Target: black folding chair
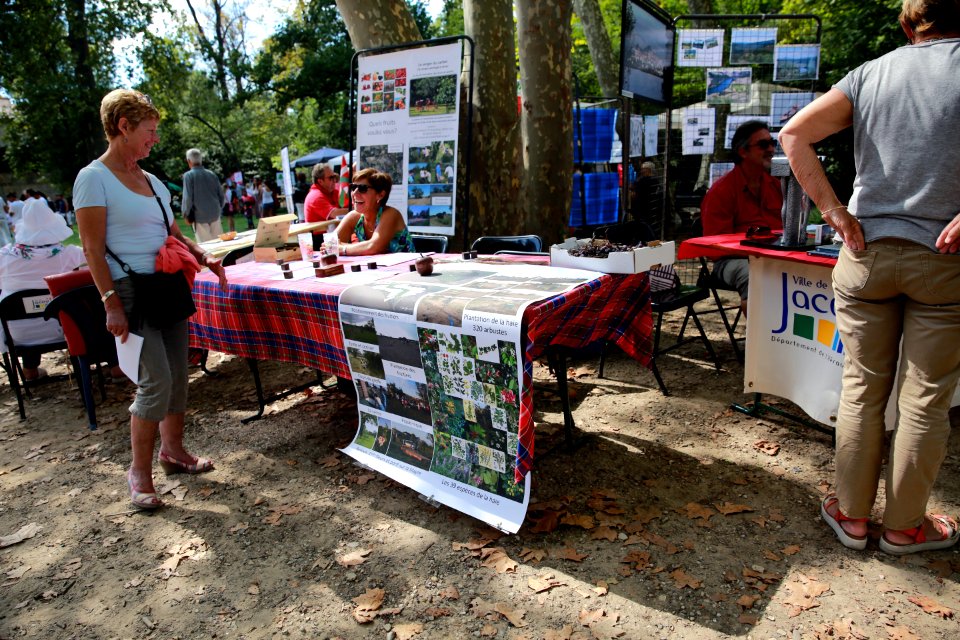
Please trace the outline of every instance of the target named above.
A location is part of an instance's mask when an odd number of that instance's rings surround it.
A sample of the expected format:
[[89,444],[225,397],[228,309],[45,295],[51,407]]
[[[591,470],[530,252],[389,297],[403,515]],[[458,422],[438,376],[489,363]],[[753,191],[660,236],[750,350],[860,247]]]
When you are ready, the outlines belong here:
[[[63,340],[37,345],[18,345],[11,335],[9,323],[19,320],[44,319],[44,308],[51,299],[51,293],[45,289],[30,289],[11,294],[0,302],[0,324],[3,330],[5,342],[8,352],[3,354],[4,368],[7,372],[10,385],[16,396],[21,419],[26,419],[24,401],[24,394],[29,395],[29,387],[34,385],[34,381],[27,381],[23,373],[19,358],[25,355],[36,355],[66,349],[68,344]],[[63,380],[67,377],[62,375],[43,378],[43,383]]]
[[435,253],[446,253],[449,239],[445,236],[438,235],[416,234],[410,234],[416,251],[422,253],[432,252]]
[[[663,396],[670,395],[660,371],[659,358],[689,343],[700,341],[707,351],[716,369],[721,370],[720,362],[699,318],[695,305],[709,297],[710,291],[695,284],[684,284],[677,269],[687,277],[687,272],[696,268],[682,260],[676,268],[672,265],[650,270],[651,284],[651,310],[655,316],[654,345],[651,361],[651,367]],[[661,347],[662,327],[664,314],[684,309],[685,314],[676,341]],[[685,336],[686,329],[691,318],[700,335]],[[599,377],[603,377],[607,348],[606,344],[600,359]]]
[[234,249],[230,251],[221,258],[221,264],[225,267],[236,264],[239,259],[245,257],[253,252],[253,246],[251,246]]
[[536,235],[520,235],[516,236],[482,236],[473,241],[470,249],[481,254],[488,255],[505,252],[538,253],[542,252],[543,243],[540,237]]

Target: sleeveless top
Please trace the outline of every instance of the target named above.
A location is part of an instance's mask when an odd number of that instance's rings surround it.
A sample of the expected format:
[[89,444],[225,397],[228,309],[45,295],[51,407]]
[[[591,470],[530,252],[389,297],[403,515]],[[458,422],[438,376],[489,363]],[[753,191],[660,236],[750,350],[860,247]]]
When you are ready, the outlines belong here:
[[[405,226],[394,235],[389,244],[387,251],[388,253],[407,252],[415,252],[412,240],[408,230]],[[367,240],[362,213],[353,230],[358,242]],[[375,223],[375,227],[379,225],[383,209],[382,205],[378,210]]]

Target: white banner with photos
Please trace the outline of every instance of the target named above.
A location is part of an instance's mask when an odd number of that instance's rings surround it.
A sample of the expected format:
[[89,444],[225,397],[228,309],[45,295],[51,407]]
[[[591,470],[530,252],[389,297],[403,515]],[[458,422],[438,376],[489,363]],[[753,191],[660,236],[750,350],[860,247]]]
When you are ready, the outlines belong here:
[[393,181],[393,187],[387,203],[400,211],[411,231],[450,235],[454,234],[455,218],[462,43],[457,43],[360,57],[357,110],[358,168],[372,167],[388,173]]

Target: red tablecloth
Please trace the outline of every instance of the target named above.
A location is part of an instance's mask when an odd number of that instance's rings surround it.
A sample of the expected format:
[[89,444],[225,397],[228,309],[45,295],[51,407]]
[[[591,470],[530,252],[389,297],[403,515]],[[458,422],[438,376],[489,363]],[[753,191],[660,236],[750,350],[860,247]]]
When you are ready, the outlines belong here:
[[[345,378],[350,378],[337,309],[339,295],[348,285],[336,284],[320,278],[283,279],[279,267],[270,264],[246,263],[226,268],[230,284],[227,292],[221,291],[215,276],[207,270],[197,275],[193,291],[197,312],[190,322],[191,346],[219,351],[249,358],[297,363]],[[648,277],[644,273],[631,275],[605,274],[572,290],[532,304],[526,310],[524,319],[527,329],[524,351],[524,392],[521,401],[519,439],[523,450],[518,456],[518,477],[528,472],[533,456],[532,363],[549,345],[580,349],[602,341],[613,342],[643,365],[648,367],[652,350],[651,340],[652,326]],[[408,271],[408,265],[404,264],[383,268],[385,272]],[[372,257],[348,261],[367,263]]]
[[677,257],[679,260],[702,257],[714,260],[725,257],[736,256],[752,256],[767,257],[808,264],[816,264],[832,266],[836,263],[836,259],[822,256],[809,256],[806,251],[780,251],[766,248],[742,245],[740,243],[746,236],[742,233],[737,233],[693,238],[683,241],[679,248]]

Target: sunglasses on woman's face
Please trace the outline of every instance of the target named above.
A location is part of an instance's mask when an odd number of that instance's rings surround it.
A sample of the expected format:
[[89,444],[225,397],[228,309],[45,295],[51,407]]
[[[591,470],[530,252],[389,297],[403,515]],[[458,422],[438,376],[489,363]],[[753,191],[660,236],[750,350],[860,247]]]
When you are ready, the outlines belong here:
[[356,191],[362,194],[367,193],[369,189],[371,189],[370,185],[364,184],[350,183],[350,191]]

